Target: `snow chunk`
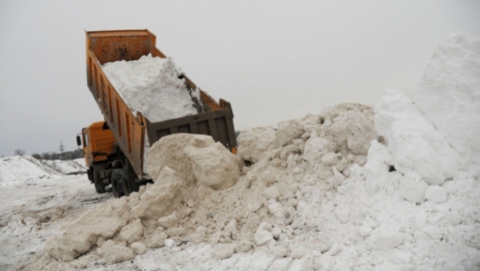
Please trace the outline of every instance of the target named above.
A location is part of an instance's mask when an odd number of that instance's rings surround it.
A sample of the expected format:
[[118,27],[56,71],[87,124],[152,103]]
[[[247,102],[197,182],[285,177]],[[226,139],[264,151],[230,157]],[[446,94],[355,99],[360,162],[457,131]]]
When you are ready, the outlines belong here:
[[127,243],[132,243],[142,238],[143,234],[143,226],[140,219],[138,219],[133,222],[122,228],[121,233],[120,231],[119,237],[123,240],[129,242]]
[[143,254],[146,250],[146,248],[144,244],[140,242],[135,242],[130,245],[130,246],[132,250],[135,254],[139,255]]
[[115,199],[99,206],[86,212],[70,224],[66,226],[66,230],[62,235],[58,235],[48,241],[46,249],[50,256],[61,261],[71,261],[90,250],[90,248],[96,244],[97,240],[101,237],[106,239],[110,238],[126,224],[129,216],[126,199]]
[[219,244],[213,249],[212,254],[213,258],[220,260],[228,258],[232,256],[234,252],[234,249],[235,245],[233,244]]
[[167,215],[173,207],[180,203],[183,198],[181,195],[181,189],[183,185],[183,181],[173,169],[165,167],[156,179],[154,184],[149,187],[140,197],[140,202],[136,205],[132,207],[133,216],[137,218],[153,220],[156,220],[162,216]]
[[275,135],[276,135],[276,145],[280,147],[287,145],[290,142],[294,139],[299,138],[305,131],[302,124],[301,124],[299,120],[290,120],[286,121],[280,122],[278,124],[278,128]]
[[108,247],[102,252],[104,259],[108,264],[113,264],[122,262],[127,261],[132,259],[136,256],[135,255],[131,249],[122,245],[113,245],[115,246]]
[[272,240],[273,236],[270,232],[266,230],[260,229],[262,227],[259,227],[254,236],[254,238],[256,245],[260,246],[265,244],[271,240]]
[[412,103],[408,97],[401,91],[387,90],[380,99],[375,108],[375,126],[379,134],[385,137],[388,147],[389,152],[394,156],[395,164],[395,169],[403,173],[411,171],[417,172],[427,183],[440,185],[444,183],[446,179],[453,177],[457,171],[457,152],[453,150],[445,139]]
[[241,131],[241,132],[237,139],[238,147],[239,145],[237,154],[244,160],[256,163],[265,156],[265,153],[275,140],[275,132],[272,126],[266,127],[258,127]]
[[425,115],[458,153],[461,169],[468,169],[472,161],[478,167],[480,163],[480,141],[478,137],[480,131],[480,38],[469,39],[459,34],[450,34],[437,48],[425,70],[418,90],[415,95],[415,104]]
[[438,203],[442,203],[447,201],[447,194],[444,188],[439,186],[433,185],[427,188],[425,192],[425,198],[430,201]]
[[186,181],[188,185],[198,184],[199,185],[205,185],[213,189],[223,189],[231,186],[236,183],[240,175],[240,171],[234,154],[230,152],[220,143],[215,143],[210,136],[191,134],[174,134],[162,138],[152,146],[147,162],[149,174],[155,181],[161,170],[165,167],[169,167],[176,171]]
[[400,195],[405,199],[408,201],[415,203],[420,203],[424,202],[425,198],[425,190],[427,189],[428,185],[428,184],[423,181],[406,177],[402,179],[402,187],[400,191]]

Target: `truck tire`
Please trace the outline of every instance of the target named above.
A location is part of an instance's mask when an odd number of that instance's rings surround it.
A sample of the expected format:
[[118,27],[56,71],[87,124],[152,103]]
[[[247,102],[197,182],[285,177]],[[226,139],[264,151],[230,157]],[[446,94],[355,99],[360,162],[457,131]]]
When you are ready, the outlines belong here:
[[90,173],[92,176],[92,183],[94,184],[96,192],[100,194],[105,193],[105,186],[102,181],[99,170],[94,170],[96,169],[92,167],[90,171]]
[[93,172],[93,167],[90,167],[87,171],[87,175],[89,180],[93,183],[93,175],[92,170]]
[[[128,176],[127,172],[123,171],[122,174],[122,185],[125,196],[129,196],[132,192],[138,192],[139,188],[139,186],[136,182],[135,184],[135,179],[131,178],[128,178],[129,174]],[[132,177],[131,174],[130,177]]]
[[114,170],[112,173],[111,181],[112,187],[112,192],[115,198],[119,198],[123,196],[124,194],[122,184],[122,171],[120,170]]
[[102,194],[106,192],[105,190],[105,186],[103,184],[99,184],[100,180],[96,181],[95,182],[95,189],[98,194]]

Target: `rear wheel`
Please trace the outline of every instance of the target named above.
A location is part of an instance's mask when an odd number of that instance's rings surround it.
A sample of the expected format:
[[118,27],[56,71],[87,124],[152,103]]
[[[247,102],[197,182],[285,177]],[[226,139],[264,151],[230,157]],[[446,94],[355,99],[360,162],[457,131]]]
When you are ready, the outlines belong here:
[[92,181],[94,184],[96,192],[100,194],[105,193],[105,185],[104,185],[100,176],[100,172],[99,172],[93,168],[91,168],[90,174],[92,175],[93,179]]
[[[122,187],[125,195],[128,196],[133,192],[137,192],[139,190],[139,186],[135,181],[133,174],[128,174],[128,173],[124,171],[126,170],[122,171]],[[130,177],[130,178],[128,177],[129,175]]]
[[112,187],[112,192],[115,198],[119,198],[123,196],[124,195],[122,183],[122,171],[120,170],[114,170],[112,173],[111,181]]
[[99,179],[97,182],[96,180],[95,183],[95,189],[97,193],[101,194],[105,193],[105,186],[103,184],[99,184],[99,182],[98,181],[100,181]]

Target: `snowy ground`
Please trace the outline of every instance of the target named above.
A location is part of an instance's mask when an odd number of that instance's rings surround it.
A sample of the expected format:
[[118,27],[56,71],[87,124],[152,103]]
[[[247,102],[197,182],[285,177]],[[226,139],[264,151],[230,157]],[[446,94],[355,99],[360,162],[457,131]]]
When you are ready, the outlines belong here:
[[[17,156],[0,159],[0,199],[2,207],[0,213],[0,270],[13,270],[17,266],[25,262],[33,255],[43,249],[46,240],[57,233],[61,226],[87,207],[111,197],[109,194],[98,195],[90,182],[84,174],[70,176],[66,176],[61,172],[70,173],[74,168],[77,173],[86,169],[74,161],[51,161],[43,163],[31,157],[23,157]],[[44,164],[55,164],[58,172]]]

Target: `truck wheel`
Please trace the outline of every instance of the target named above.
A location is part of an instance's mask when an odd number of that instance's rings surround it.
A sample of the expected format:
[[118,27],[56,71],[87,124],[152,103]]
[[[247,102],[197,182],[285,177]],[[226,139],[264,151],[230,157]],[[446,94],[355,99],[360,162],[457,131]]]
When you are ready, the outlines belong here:
[[122,183],[122,187],[124,194],[124,195],[128,197],[132,191],[131,190],[129,186],[129,183],[127,179],[126,178],[122,178],[121,185]]
[[92,183],[93,181],[93,175],[92,173],[93,169],[91,166],[91,168],[87,170],[87,174],[88,178]]
[[100,173],[96,170],[93,169],[95,168],[91,168],[90,173],[92,176],[92,180],[90,181],[94,184],[96,192],[100,194],[105,193],[105,186],[102,182],[102,180],[100,176]]
[[111,179],[112,187],[112,192],[115,198],[119,198],[123,196],[124,195],[123,190],[123,188],[121,184],[122,182],[121,183],[122,175],[120,170],[120,172],[116,170],[114,171],[113,171]]
[[104,187],[101,183],[100,185],[99,182],[100,180],[96,181],[95,182],[95,189],[97,193],[101,194],[105,193],[105,185]]
[[137,192],[139,188],[138,186],[133,179],[129,179],[124,171],[122,171],[122,186],[125,196],[129,196],[132,192]]

